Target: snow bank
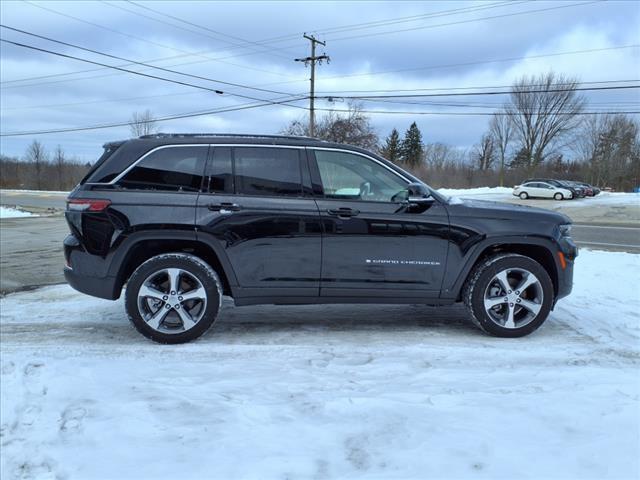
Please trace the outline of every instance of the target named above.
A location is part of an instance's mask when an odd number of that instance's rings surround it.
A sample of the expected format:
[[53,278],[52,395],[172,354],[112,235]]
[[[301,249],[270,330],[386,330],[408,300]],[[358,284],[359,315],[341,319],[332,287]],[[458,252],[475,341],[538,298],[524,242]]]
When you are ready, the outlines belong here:
[[442,188],[437,190],[444,195],[449,196],[459,196],[464,197],[484,195],[511,195],[513,190],[512,188],[506,187],[480,187],[476,188],[462,189],[458,189]]
[[0,206],[0,219],[9,218],[18,218],[36,216],[38,216],[29,212],[3,206]]
[[454,189],[442,188],[437,191],[447,196],[460,198],[475,199],[498,201],[512,201],[525,204],[535,201],[542,201],[549,204],[549,206],[576,207],[583,207],[587,205],[596,206],[640,206],[640,194],[636,193],[610,192],[603,192],[594,197],[589,197],[581,198],[559,202],[550,199],[518,200],[512,193],[514,189],[507,187],[477,187],[479,188],[459,189]]
[[160,346],[146,340],[132,329],[124,313],[122,301],[110,302],[84,296],[63,285],[10,295],[0,300],[1,431],[3,448],[0,471],[2,478],[135,478],[139,479],[332,478],[639,478],[640,386],[639,255],[582,251],[577,263],[574,294],[560,301],[547,323],[531,337],[509,340],[486,337],[468,323],[464,309],[415,306],[269,306],[232,308],[226,301],[221,319],[202,340],[183,346]]

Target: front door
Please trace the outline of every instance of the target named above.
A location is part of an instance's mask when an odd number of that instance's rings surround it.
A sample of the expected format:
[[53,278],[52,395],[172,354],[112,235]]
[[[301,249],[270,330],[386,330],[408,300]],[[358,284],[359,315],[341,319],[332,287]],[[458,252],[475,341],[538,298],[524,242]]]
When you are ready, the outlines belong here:
[[323,196],[317,200],[323,223],[321,295],[351,297],[377,295],[381,297],[407,298],[412,297],[426,298],[439,296],[446,262],[449,232],[448,216],[444,206],[436,202],[422,212],[410,210],[404,202],[408,181],[377,160],[370,157],[340,150],[310,149],[312,176],[319,177],[323,190]]
[[212,146],[210,157],[205,173],[205,192],[199,196],[196,218],[199,239],[217,243],[234,271],[240,297],[282,296],[317,296],[319,292],[321,241],[320,217],[314,200],[303,187],[303,176],[308,177],[305,149],[264,146]]

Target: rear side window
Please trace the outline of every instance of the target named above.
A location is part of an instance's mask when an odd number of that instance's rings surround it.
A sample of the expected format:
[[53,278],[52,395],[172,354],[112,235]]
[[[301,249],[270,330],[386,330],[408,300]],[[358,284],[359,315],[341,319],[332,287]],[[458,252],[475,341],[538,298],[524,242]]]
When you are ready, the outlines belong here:
[[150,153],[139,162],[116,183],[123,188],[142,190],[194,191],[200,191],[204,166],[208,148],[207,144],[202,146],[180,146],[160,148]]
[[235,181],[236,193],[250,195],[281,196],[298,196],[302,195],[300,153],[299,149],[291,149],[264,147],[239,147],[234,149],[235,171]]

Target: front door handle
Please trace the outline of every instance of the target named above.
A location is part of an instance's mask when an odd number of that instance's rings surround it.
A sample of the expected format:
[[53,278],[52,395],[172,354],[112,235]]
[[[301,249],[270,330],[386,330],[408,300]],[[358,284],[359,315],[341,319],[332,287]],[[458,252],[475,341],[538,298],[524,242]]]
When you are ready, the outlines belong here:
[[339,217],[340,218],[348,218],[356,216],[360,213],[358,210],[353,209],[345,207],[342,207],[338,209],[328,209],[327,211],[330,215]]
[[241,210],[241,206],[235,203],[227,202],[223,202],[219,204],[209,204],[207,207],[210,211],[229,212],[237,211]]

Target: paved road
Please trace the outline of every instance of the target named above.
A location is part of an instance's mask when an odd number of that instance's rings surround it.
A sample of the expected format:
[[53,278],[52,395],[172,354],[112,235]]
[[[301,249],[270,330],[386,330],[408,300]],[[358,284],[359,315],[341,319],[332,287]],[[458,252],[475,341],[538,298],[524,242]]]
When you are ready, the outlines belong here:
[[0,190],[0,205],[17,205],[27,207],[35,207],[38,209],[63,209],[66,207],[65,203],[68,192],[32,192],[5,190]]
[[[62,251],[62,241],[68,233],[68,228],[61,214],[49,216],[0,220],[0,292],[8,292],[31,286],[60,283],[64,281],[62,270],[64,263]],[[583,248],[640,253],[640,227],[610,225],[606,216],[598,223],[581,223],[585,220],[578,220],[573,228],[573,237],[578,245]],[[52,208],[64,208],[65,193],[34,193],[2,191],[0,195],[1,204],[28,206],[33,207],[37,210]],[[575,206],[568,213],[579,211]],[[576,219],[583,218],[575,214]]]

